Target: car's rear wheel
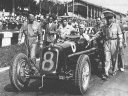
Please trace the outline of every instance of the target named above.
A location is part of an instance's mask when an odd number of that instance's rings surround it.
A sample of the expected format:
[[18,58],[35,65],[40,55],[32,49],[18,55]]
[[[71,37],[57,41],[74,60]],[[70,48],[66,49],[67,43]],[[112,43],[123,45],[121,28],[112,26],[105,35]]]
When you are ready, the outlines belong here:
[[88,56],[84,54],[80,55],[80,57],[78,59],[75,72],[75,83],[78,94],[85,94],[86,91],[88,87],[91,75],[91,68],[90,61]]
[[12,60],[10,67],[9,73],[10,81],[13,87],[18,91],[24,90],[26,87],[27,89],[27,87],[29,83],[29,78],[27,78],[28,72],[29,70],[28,59],[26,55],[22,53],[20,53],[15,56],[14,57]]

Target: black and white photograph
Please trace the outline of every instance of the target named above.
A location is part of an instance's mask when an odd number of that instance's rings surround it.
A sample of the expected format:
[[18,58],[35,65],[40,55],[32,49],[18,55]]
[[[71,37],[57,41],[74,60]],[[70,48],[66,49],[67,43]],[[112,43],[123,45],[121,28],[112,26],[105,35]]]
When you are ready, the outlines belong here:
[[0,0],[0,78],[0,96],[128,96],[128,32],[128,0]]

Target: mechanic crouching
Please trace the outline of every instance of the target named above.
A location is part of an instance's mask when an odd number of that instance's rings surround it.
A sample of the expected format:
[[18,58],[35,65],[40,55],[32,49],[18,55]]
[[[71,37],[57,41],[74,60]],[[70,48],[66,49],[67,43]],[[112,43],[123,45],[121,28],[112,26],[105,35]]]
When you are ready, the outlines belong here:
[[43,41],[42,40],[42,32],[40,23],[36,22],[35,19],[34,15],[33,14],[29,14],[28,21],[27,23],[27,21],[23,23],[23,24],[20,30],[18,39],[18,43],[20,46],[21,42],[21,39],[24,33],[25,37],[25,44],[28,58],[30,58],[32,62],[31,63],[31,68],[34,73],[38,72],[37,71],[37,70],[34,64],[36,64],[36,50],[38,38],[36,37],[40,37],[39,38],[40,47],[42,48]]

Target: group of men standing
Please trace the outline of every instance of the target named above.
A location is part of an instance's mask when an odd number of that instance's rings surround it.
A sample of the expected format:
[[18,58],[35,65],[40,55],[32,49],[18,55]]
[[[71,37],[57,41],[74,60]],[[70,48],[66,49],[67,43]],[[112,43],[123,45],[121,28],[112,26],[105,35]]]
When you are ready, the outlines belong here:
[[112,75],[115,75],[116,74],[118,69],[121,71],[124,71],[124,64],[123,59],[124,51],[124,47],[128,46],[127,45],[126,40],[126,32],[125,27],[128,27],[128,26],[123,26],[119,23],[116,22],[116,16],[113,12],[109,11],[104,11],[103,14],[105,15],[106,23],[105,25],[100,22],[101,20],[101,18],[97,18],[97,24],[93,29],[93,30],[96,35],[93,39],[103,38],[102,39],[103,41],[101,45],[101,42],[97,42],[99,47],[103,49],[103,53],[101,54],[102,56],[100,57],[105,57],[102,60],[102,64],[104,65],[103,68],[104,72],[102,76],[102,77],[105,81],[108,77],[109,75],[109,70],[112,64]]
[[35,63],[36,65],[36,53],[37,45],[40,44],[40,48],[44,47],[50,44],[50,43],[54,43],[56,42],[56,38],[55,40],[54,37],[55,32],[58,32],[59,37],[64,39],[66,37],[63,35],[67,35],[72,29],[73,31],[73,27],[69,26],[67,21],[66,19],[62,19],[60,23],[56,23],[55,20],[57,19],[53,17],[55,16],[48,16],[50,17],[45,19],[47,20],[40,22],[39,23],[36,19],[35,21],[35,16],[33,14],[29,14],[28,19],[28,21],[24,22],[20,30],[18,39],[18,43],[20,46],[21,42],[21,40],[23,33],[25,36],[25,42],[27,54],[28,57],[31,58],[32,64],[31,62],[31,66],[32,70],[37,71],[34,65]]
[[[106,11],[102,13],[105,15],[106,23],[105,25],[101,23],[101,18],[97,18],[97,24],[93,29],[95,36],[90,40],[93,40],[101,38],[103,42],[100,42],[100,40],[97,41],[100,46],[101,47],[98,47],[103,49],[102,55],[104,55],[100,57],[104,57],[102,62],[104,66],[103,69],[104,69],[104,73],[102,76],[102,78],[106,80],[109,75],[109,71],[111,64],[113,65],[112,72],[113,70],[113,75],[115,75],[119,66],[118,65],[118,61],[120,61],[120,70],[123,71],[124,71],[124,66],[122,58],[124,53],[123,52],[123,44],[126,48],[126,38],[125,31],[123,27],[121,27],[121,24],[115,22],[116,16],[113,12],[107,11]],[[53,32],[58,32],[58,34],[59,38],[64,40],[66,35],[70,34],[71,31],[76,30],[71,24],[68,24],[67,19],[63,18],[59,24],[59,22],[57,23],[55,18],[49,15],[48,22],[43,22],[43,23],[35,21],[35,19],[34,15],[30,14],[29,15],[28,21],[23,24],[20,30],[18,42],[18,44],[20,44],[23,33],[25,34],[25,42],[27,50],[28,55],[35,64],[36,62],[36,55],[37,39],[39,43],[41,48],[44,47],[41,45],[48,45],[48,41],[49,42],[55,43],[56,42],[53,35],[55,33]],[[36,70],[33,65],[32,64],[32,69],[35,70]],[[43,34],[45,33],[45,35],[43,38]],[[76,25],[77,27],[77,24],[73,23],[74,24]],[[46,31],[42,31],[42,29],[44,30]],[[36,38],[39,37],[38,39]]]

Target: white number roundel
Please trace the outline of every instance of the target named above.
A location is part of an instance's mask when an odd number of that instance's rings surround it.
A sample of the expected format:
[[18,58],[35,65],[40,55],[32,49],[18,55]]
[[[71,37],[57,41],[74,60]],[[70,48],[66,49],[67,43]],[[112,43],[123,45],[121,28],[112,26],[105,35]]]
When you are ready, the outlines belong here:
[[76,52],[76,48],[75,44],[71,42],[70,44],[73,52]]
[[[48,51],[48,53],[47,51],[44,55],[44,59],[43,57],[44,61],[42,63],[42,69],[45,71],[49,71],[54,67],[54,63],[52,59],[53,59],[53,52]],[[48,59],[46,58],[47,56],[48,54],[50,57]],[[49,63],[48,67],[45,67],[47,63],[48,65]]]
[[71,46],[72,51],[75,52],[76,52],[76,46],[74,42],[71,42],[67,41],[66,43],[70,44]]

